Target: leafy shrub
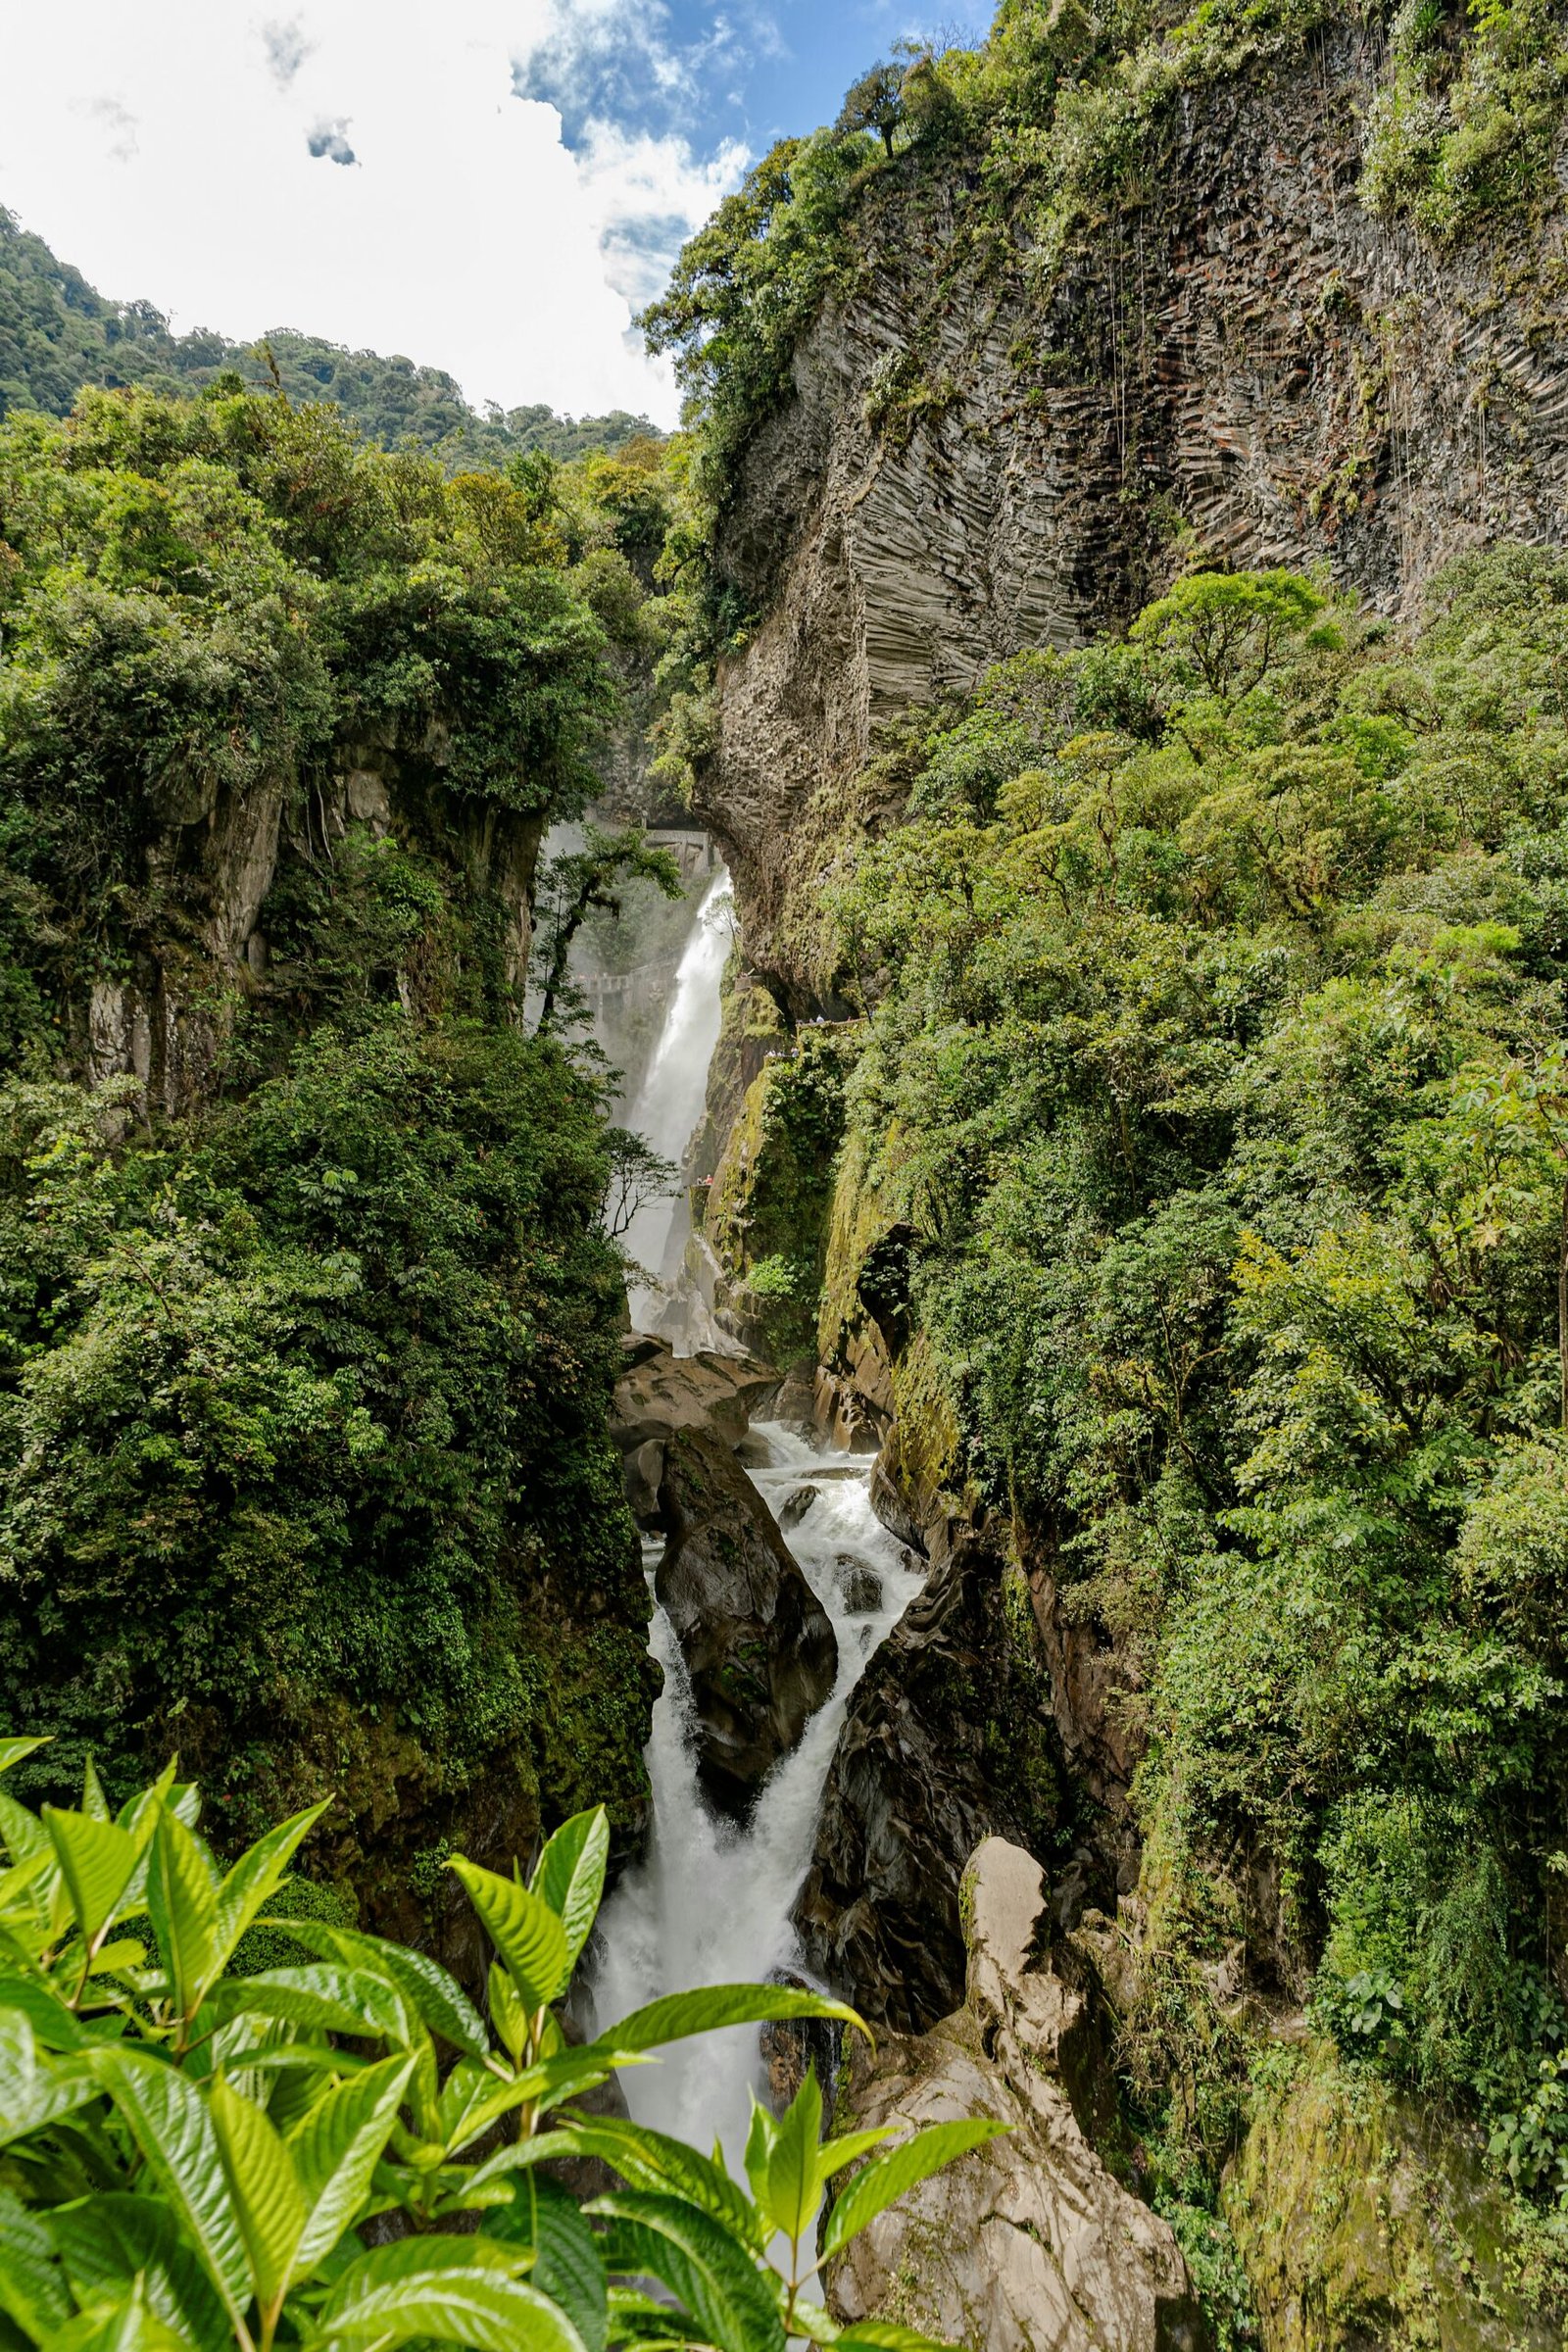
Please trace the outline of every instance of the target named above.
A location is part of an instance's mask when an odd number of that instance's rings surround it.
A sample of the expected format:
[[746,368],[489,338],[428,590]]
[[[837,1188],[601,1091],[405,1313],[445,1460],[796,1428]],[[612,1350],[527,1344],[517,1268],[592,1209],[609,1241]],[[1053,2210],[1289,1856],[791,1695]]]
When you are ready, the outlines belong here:
[[[732,2352],[783,2352],[791,2334],[862,2352],[925,2352],[925,2338],[881,2325],[842,2329],[805,2295],[825,2189],[842,2181],[820,2236],[822,2259],[840,2250],[896,2196],[1002,2128],[989,2120],[934,2126],[879,2152],[886,2129],[822,2141],[822,2104],[813,2075],[780,2119],[754,2105],[743,2189],[713,2158],[618,2118],[586,2115],[572,2102],[659,2048],[707,2030],[785,2018],[833,2018],[864,2031],[844,2005],[785,1986],[722,1986],[662,1998],[573,2047],[556,2016],[598,1912],[610,1841],[603,1811],[578,1814],[549,1839],[527,1884],[450,1858],[490,1946],[485,2019],[456,1981],[424,1954],[295,1910],[281,1925],[316,1957],[241,1975],[233,1963],[246,1935],[272,1925],[291,1858],[326,1808],[320,1804],[276,1826],[222,1872],[200,1834],[198,1793],[171,1768],[113,1816],[90,1770],[79,1811],[45,1806],[41,1817],[0,1794],[0,1829],[11,1862],[0,1888],[0,2304],[7,2341],[43,2352],[263,2352],[293,2343],[355,2352],[431,2339],[486,2352],[592,2352],[654,2340]],[[580,2206],[548,2173],[555,2160],[602,2160],[623,2184]],[[35,1743],[0,1742],[0,1770]],[[144,1912],[151,1938],[124,1932]]]

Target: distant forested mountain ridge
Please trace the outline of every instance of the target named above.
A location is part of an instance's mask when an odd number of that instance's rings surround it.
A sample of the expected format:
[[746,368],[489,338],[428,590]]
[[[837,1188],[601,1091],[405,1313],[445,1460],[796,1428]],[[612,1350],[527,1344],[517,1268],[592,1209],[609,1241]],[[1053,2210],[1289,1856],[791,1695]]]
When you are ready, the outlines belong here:
[[21,409],[65,416],[82,387],[144,384],[167,392],[203,390],[224,369],[235,369],[254,384],[278,380],[292,400],[332,401],[373,441],[388,449],[412,443],[440,456],[449,466],[502,463],[537,448],[564,462],[657,432],[649,419],[620,411],[573,421],[540,403],[512,410],[471,408],[452,375],[402,357],[352,351],[320,338],[279,328],[258,344],[237,344],[207,328],[174,336],[165,316],[147,301],[116,302],[102,295],[4,208],[0,208],[0,415]]

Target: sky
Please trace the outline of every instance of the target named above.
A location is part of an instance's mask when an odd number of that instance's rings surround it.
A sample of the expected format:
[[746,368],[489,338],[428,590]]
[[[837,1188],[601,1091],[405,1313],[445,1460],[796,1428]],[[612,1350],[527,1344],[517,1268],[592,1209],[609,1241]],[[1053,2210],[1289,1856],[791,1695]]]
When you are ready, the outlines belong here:
[[153,301],[178,331],[204,325],[244,341],[284,325],[449,369],[475,404],[546,402],[571,416],[626,407],[672,424],[678,404],[667,365],[644,354],[632,314],[658,290],[677,248],[776,137],[832,120],[846,85],[904,32],[978,36],[991,16],[991,0],[0,0],[0,201],[107,296]]

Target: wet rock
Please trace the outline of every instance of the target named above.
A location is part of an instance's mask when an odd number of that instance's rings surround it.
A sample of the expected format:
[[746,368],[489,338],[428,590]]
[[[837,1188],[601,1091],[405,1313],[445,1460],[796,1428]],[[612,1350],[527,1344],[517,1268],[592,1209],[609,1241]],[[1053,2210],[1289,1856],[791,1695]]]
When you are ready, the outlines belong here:
[[807,1966],[851,1996],[865,2015],[908,2033],[922,2031],[953,2010],[961,1997],[965,1964],[957,1895],[965,1862],[983,1838],[998,1831],[1039,1847],[1053,1834],[1061,1801],[1057,1741],[1026,1600],[1008,1598],[1007,1570],[988,1543],[969,1534],[932,1577],[871,1660],[855,1691],[825,1786],[812,1861],[794,1913]]
[[657,1523],[659,1512],[659,1494],[663,1476],[664,1445],[651,1438],[622,1456],[622,1474],[627,1502],[640,1527],[648,1527]]
[[613,1395],[610,1432],[620,1452],[628,1504],[644,1529],[662,1527],[658,1496],[663,1480],[663,1450],[671,1435],[683,1430],[704,1429],[734,1446],[746,1437],[749,1414],[777,1379],[772,1369],[754,1357],[707,1351],[677,1357],[669,1342],[651,1334],[628,1334],[622,1344],[626,1363]]
[[744,1815],[766,1774],[797,1742],[808,1719],[833,1688],[838,1650],[829,1619],[784,1543],[776,1524],[728,1446],[703,1429],[678,1432],[666,1446],[659,1511],[670,1537],[655,1580],[658,1597],[669,1616],[687,1667],[699,1724],[699,1775],[711,1801],[730,1814]]
[[922,2037],[884,2036],[873,2059],[853,2053],[846,2101],[856,2127],[891,2125],[900,2130],[965,2117],[992,2116],[1010,2130],[902,2197],[874,2221],[829,2271],[829,2306],[843,2322],[887,2319],[992,2352],[1195,2352],[1205,2340],[1184,2262],[1171,2230],[1121,2186],[1097,2155],[1080,2111],[1104,2099],[1105,2074],[1092,1990],[1073,1989],[1045,1955],[1046,1890],[1039,1864],[1017,1847],[990,1838],[976,1851],[964,1880],[968,1944],[963,2006]]
[[[845,2029],[839,2022],[828,2018],[776,2021],[764,2027],[758,2041],[767,2080],[766,2103],[775,2115],[782,2114],[799,2091],[808,2071],[813,2070],[828,2098],[839,2073]],[[801,1976],[779,1971],[773,1980],[799,1990],[811,1990]]]
[[850,1562],[843,1580],[845,1606],[851,1614],[868,1614],[879,1610],[883,1603],[884,1590],[882,1581],[874,1569],[863,1563]]
[[817,1486],[808,1484],[798,1489],[787,1497],[779,1513],[779,1527],[786,1533],[798,1526],[817,1499],[820,1490]]

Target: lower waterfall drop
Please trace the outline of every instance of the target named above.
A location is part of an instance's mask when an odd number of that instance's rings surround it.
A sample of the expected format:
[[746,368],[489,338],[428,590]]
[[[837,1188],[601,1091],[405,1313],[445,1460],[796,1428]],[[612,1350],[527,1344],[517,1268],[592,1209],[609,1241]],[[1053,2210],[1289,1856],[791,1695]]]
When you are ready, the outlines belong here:
[[[781,1424],[757,1424],[750,1436],[768,1455],[747,1471],[775,1517],[793,1491],[813,1484],[817,1496],[785,1540],[832,1620],[841,1661],[832,1693],[808,1724],[799,1745],[771,1773],[744,1826],[719,1819],[710,1810],[698,1784],[688,1685],[678,1648],[663,1610],[656,1608],[652,1646],[666,1675],[648,1750],[654,1822],[645,1858],[626,1873],[605,1905],[592,1991],[599,2028],[663,1993],[708,1984],[765,1980],[779,1971],[803,1973],[791,1911],[808,1867],[824,1784],[853,1690],[871,1656],[922,1585],[905,1550],[874,1517],[869,1500],[869,1463],[818,1452]],[[620,2080],[633,2117],[707,2150],[718,2136],[731,2169],[739,2176],[753,2089],[763,2082],[756,2028],[743,2028],[677,2046],[658,2064],[626,2070]]]

